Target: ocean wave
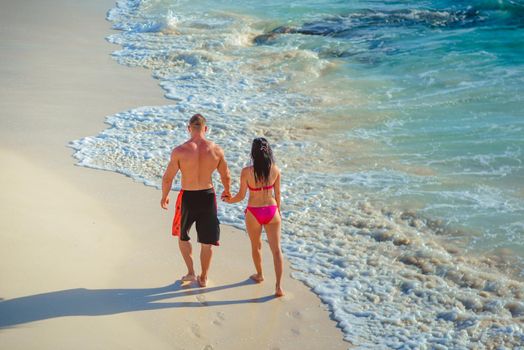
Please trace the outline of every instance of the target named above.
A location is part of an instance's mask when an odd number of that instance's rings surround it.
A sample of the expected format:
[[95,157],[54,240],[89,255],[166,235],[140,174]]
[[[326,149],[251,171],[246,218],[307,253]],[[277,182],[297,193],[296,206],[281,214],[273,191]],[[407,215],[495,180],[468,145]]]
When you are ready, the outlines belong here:
[[[341,190],[346,182],[373,183],[350,174],[338,178],[319,173],[305,172],[284,167],[283,172],[283,209],[286,223],[282,238],[283,249],[295,269],[294,276],[307,284],[330,306],[334,316],[349,340],[359,339],[361,344],[371,341],[390,347],[407,343],[431,345],[440,344],[453,348],[478,340],[487,346],[491,343],[517,344],[524,334],[515,321],[523,317],[524,284],[500,275],[496,271],[497,262],[487,257],[480,259],[465,255],[459,248],[446,246],[439,240],[445,226],[420,217],[415,213],[391,210],[378,210],[364,201],[352,199],[350,193]],[[187,114],[196,108],[187,102],[171,106],[143,107],[120,113],[108,118],[109,128],[98,135],[75,141],[71,144],[81,165],[123,173],[141,182],[159,187],[162,172],[170,151],[169,145],[184,141]],[[237,174],[248,159],[247,150],[255,125],[240,116],[224,118],[218,114],[210,119],[211,137],[225,147],[232,172]],[[242,207],[219,205],[219,214],[224,223],[242,227]],[[295,153],[296,142],[277,140],[275,152],[280,160],[286,164],[286,155]],[[455,335],[441,343],[445,334]],[[302,149],[311,147],[301,143]],[[509,328],[499,334],[501,328]]]
[[[187,117],[199,111],[209,118],[211,139],[224,147],[231,170],[235,175],[249,161],[249,145],[252,137],[263,135],[270,139],[283,173],[283,250],[295,270],[293,275],[311,287],[328,306],[348,340],[362,348],[411,348],[415,349],[518,346],[524,339],[521,323],[524,317],[524,284],[511,277],[514,272],[505,266],[511,258],[498,259],[494,256],[466,254],[466,234],[424,212],[422,204],[417,212],[370,199],[373,192],[375,199],[406,196],[410,201],[423,196],[426,186],[439,188],[442,179],[432,169],[409,171],[417,165],[371,166],[356,169],[345,165],[346,142],[379,139],[387,137],[389,131],[406,128],[410,121],[384,120],[385,129],[364,127],[350,132],[345,120],[327,119],[348,98],[344,92],[339,99],[335,90],[328,96],[315,84],[337,67],[313,49],[301,47],[296,41],[284,41],[282,46],[251,46],[250,40],[261,33],[256,19],[223,11],[210,12],[204,17],[195,12],[172,8],[172,12],[151,10],[161,3],[153,1],[119,1],[117,7],[108,12],[108,19],[122,32],[111,35],[108,40],[122,47],[112,55],[120,64],[148,67],[175,105],[141,107],[121,112],[107,118],[108,128],[99,134],[71,142],[80,165],[122,173],[138,181],[158,188],[171,146],[185,141]],[[505,196],[493,188],[480,187],[465,200],[476,203],[490,197],[483,210],[500,209]],[[243,208],[219,203],[219,215],[223,223],[243,228]],[[426,14],[397,12],[397,21],[418,21],[427,26],[438,27],[439,13]],[[167,17],[176,18],[173,36],[163,33]],[[462,193],[451,190],[442,194],[455,201]],[[477,159],[483,165],[493,166],[498,159]],[[369,108],[356,93],[355,106]],[[517,235],[521,227],[516,223],[507,229]],[[386,163],[388,155],[370,156]],[[394,87],[387,87],[392,95],[399,93]],[[348,163],[360,161],[356,153]]]
[[174,18],[173,14],[168,12],[167,15],[159,17],[157,16],[143,16],[142,13],[147,7],[148,2],[139,0],[125,1],[127,0],[120,0],[116,2],[116,7],[109,10],[106,16],[107,19],[113,22],[113,29],[126,31],[139,32],[158,32],[176,23],[176,19]]
[[524,13],[524,1],[520,0],[475,0],[473,1],[459,1],[468,6],[473,6],[481,10],[498,10],[511,12],[516,15]]
[[[481,28],[492,28],[508,26],[524,27],[524,7],[517,3],[508,3],[492,1],[489,5],[481,3],[478,5],[464,4],[461,9],[457,4],[447,8],[404,8],[391,10],[379,9],[368,9],[354,10],[346,14],[332,15],[326,16],[294,26],[278,26],[270,31],[256,36],[252,41],[258,45],[271,45],[278,41],[282,35],[291,35],[296,34],[337,38],[336,45],[321,48],[321,55],[328,57],[352,57],[365,63],[372,64],[381,59],[376,54],[395,55],[406,51],[390,44],[399,37],[416,36],[427,30],[463,30]],[[349,41],[352,45],[343,44],[345,40]]]
[[339,38],[349,38],[353,39],[357,36],[363,35],[375,32],[376,37],[382,35],[379,31],[380,28],[387,27],[409,27],[420,26],[453,28],[459,26],[473,26],[485,20],[480,14],[480,12],[472,8],[454,11],[446,10],[404,9],[385,11],[381,11],[368,9],[354,12],[345,15],[341,15],[326,17],[316,21],[308,22],[298,27],[281,26],[272,30],[267,34],[261,35],[254,39],[256,43],[261,44],[277,38],[277,34],[295,34],[329,36]]

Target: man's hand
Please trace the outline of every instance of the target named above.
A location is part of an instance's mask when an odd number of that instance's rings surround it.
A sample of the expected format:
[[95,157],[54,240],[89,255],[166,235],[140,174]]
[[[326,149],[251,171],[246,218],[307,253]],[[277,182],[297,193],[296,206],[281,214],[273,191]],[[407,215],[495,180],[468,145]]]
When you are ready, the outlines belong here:
[[165,198],[163,197],[160,202],[161,207],[166,210],[168,209],[169,201],[169,197],[165,197]]
[[227,202],[228,202],[229,199],[231,199],[231,193],[228,191],[229,192],[223,191],[221,195],[221,200]]

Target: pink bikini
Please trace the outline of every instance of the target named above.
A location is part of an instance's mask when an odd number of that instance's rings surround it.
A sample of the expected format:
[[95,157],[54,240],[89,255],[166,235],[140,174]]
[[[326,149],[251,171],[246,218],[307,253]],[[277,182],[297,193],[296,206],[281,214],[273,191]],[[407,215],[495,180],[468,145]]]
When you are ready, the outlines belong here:
[[[247,206],[245,213],[249,210],[253,215],[260,225],[264,225],[269,223],[273,218],[277,210],[277,205],[270,205],[266,206],[258,207]],[[273,189],[274,185],[267,186],[256,188],[251,188],[248,183],[248,187],[250,191],[255,191],[268,190]]]

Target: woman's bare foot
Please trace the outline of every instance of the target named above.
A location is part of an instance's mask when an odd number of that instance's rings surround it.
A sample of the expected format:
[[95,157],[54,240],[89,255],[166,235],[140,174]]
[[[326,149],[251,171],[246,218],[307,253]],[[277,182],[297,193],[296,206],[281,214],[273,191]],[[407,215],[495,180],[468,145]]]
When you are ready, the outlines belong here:
[[200,287],[206,287],[207,283],[207,278],[202,278],[201,276],[197,276],[197,280]]
[[252,275],[251,274],[250,279],[254,280],[256,283],[260,283],[265,280],[264,279],[263,275],[257,273]]
[[183,282],[192,282],[196,281],[196,276],[193,274],[188,274],[184,276],[180,279]]
[[277,297],[281,297],[285,295],[283,289],[279,286],[276,287],[275,296]]

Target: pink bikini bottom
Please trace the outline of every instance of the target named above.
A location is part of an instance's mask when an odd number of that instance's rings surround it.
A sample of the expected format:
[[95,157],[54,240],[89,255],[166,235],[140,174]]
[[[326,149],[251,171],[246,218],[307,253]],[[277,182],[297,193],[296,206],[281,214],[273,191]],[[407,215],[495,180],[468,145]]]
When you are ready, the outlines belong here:
[[248,209],[253,215],[260,225],[264,225],[269,223],[273,218],[277,210],[277,205],[269,205],[271,206],[256,207],[252,207],[248,206],[245,211],[245,213],[246,213]]

